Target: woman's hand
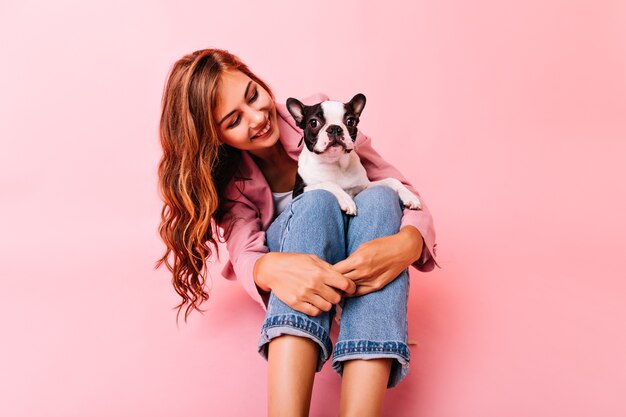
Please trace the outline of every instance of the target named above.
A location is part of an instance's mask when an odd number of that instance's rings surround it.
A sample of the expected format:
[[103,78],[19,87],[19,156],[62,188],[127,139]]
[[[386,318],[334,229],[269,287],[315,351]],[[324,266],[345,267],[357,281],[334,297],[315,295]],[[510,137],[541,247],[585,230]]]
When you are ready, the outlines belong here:
[[337,304],[344,295],[351,294],[357,289],[354,282],[335,270],[332,265],[313,254],[282,252],[269,252],[257,260],[253,273],[255,281],[261,289],[269,288],[282,301],[293,309],[311,316],[317,316],[323,311],[330,311],[333,304]]
[[371,240],[362,244],[347,258],[335,264],[332,268],[357,284],[356,292],[351,296],[359,296],[381,289],[396,278],[401,272],[420,257],[423,246],[423,239],[419,231],[414,226],[405,226],[399,233]]

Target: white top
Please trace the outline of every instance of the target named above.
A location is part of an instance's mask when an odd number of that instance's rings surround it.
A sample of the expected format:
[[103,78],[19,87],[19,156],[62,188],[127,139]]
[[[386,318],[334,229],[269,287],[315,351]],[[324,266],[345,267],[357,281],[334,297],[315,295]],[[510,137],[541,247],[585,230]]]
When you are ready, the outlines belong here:
[[275,217],[277,217],[288,205],[292,200],[292,195],[293,191],[288,191],[286,192],[272,192],[275,208]]

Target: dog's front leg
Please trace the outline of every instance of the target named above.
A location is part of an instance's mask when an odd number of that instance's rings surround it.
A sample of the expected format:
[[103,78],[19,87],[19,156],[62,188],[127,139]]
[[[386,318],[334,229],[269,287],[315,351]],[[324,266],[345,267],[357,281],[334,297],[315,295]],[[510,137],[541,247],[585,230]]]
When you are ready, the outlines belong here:
[[357,213],[356,203],[354,201],[340,186],[335,183],[326,181],[311,185],[305,186],[303,192],[305,192],[317,189],[324,189],[331,192],[337,199],[340,206],[341,210],[346,212],[346,214],[351,215],[356,215]]
[[366,188],[370,188],[374,186],[379,185],[387,186],[391,188],[397,192],[404,206],[410,209],[418,210],[421,209],[421,203],[418,197],[405,187],[400,181],[395,178],[387,178],[382,180],[374,181],[368,183]]

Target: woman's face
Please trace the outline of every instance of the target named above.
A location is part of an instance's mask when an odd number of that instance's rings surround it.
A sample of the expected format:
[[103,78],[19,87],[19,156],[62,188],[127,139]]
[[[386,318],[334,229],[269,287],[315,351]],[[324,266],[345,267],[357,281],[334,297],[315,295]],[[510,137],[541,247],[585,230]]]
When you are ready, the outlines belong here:
[[269,93],[260,85],[240,71],[226,71],[221,76],[217,103],[213,116],[217,126],[221,142],[242,150],[253,150],[269,148],[274,145],[279,137],[275,105]]

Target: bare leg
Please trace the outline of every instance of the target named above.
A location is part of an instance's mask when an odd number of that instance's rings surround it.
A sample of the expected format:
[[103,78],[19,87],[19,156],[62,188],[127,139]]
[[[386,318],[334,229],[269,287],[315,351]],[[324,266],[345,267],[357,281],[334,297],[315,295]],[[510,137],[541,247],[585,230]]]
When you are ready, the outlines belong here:
[[282,335],[270,340],[268,348],[268,417],[307,417],[309,413],[313,383],[319,355],[320,346],[309,338],[291,335]]
[[379,358],[377,359],[366,360],[358,359],[346,361],[345,360],[342,379],[342,387],[340,405],[340,417],[351,417],[355,416],[364,417],[379,417],[384,397],[386,391],[393,359],[387,358]]

